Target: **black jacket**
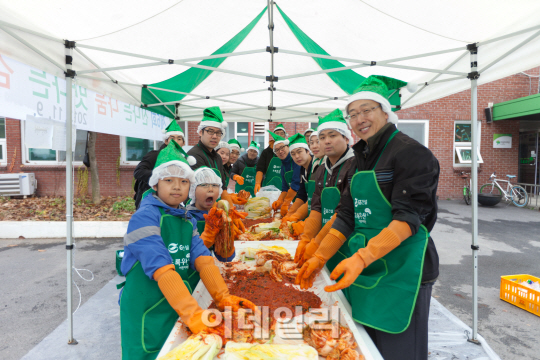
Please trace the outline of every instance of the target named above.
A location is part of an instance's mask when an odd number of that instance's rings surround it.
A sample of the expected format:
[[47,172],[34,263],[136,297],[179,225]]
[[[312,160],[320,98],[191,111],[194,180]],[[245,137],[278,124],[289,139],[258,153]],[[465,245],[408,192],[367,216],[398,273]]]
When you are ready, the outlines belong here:
[[312,158],[309,165],[307,170],[303,166],[301,169],[300,188],[298,192],[297,193],[296,197],[306,203],[308,199],[307,189],[306,188],[308,183],[310,179],[309,179],[313,165],[313,160]]
[[232,165],[232,169],[230,173],[231,180],[235,176],[233,175],[238,175],[242,176],[242,173],[246,166],[249,167],[255,167],[258,163],[259,159],[258,155],[254,160],[249,159],[247,152],[246,153],[239,157],[237,161]]
[[221,156],[213,149],[210,151],[204,146],[200,140],[199,140],[198,144],[192,147],[186,154],[193,156],[197,161],[195,165],[191,166],[192,169],[195,170],[200,167],[205,166],[216,169],[220,172],[222,181],[222,189],[227,191],[227,177],[222,161]]
[[136,209],[138,209],[140,204],[143,193],[151,188],[148,183],[155,165],[159,152],[167,146],[164,144],[157,150],[153,150],[147,153],[139,163],[136,167],[134,171],[134,177],[136,180],[134,186],[135,194],[134,196]]
[[[387,146],[378,163],[377,161],[391,135],[396,129],[395,125],[391,124],[382,128],[380,136],[368,146],[366,142],[361,140],[353,146],[356,161],[349,171],[349,183],[356,171],[372,170],[376,163],[375,172],[378,184],[383,194],[392,206],[393,220],[404,221],[408,223],[413,234],[417,233],[420,225],[424,225],[428,231],[432,230],[437,218],[437,205],[436,194],[439,176],[439,163],[429,149],[400,131]],[[349,185],[342,194],[339,206],[340,210],[334,223],[333,227],[347,237],[354,231],[354,204]],[[439,261],[434,242],[430,236],[428,243],[424,263],[422,282],[429,282],[435,280],[439,273]]]
[[256,172],[262,172],[264,176],[265,175],[270,164],[271,159],[275,156],[273,149],[269,146],[263,150],[259,157],[256,168]]

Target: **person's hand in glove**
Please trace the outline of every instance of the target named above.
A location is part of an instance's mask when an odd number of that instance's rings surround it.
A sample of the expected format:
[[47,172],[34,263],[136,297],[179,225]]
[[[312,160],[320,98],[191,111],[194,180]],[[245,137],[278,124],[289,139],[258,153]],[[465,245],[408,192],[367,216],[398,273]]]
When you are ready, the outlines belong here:
[[342,279],[337,283],[330,286],[326,286],[325,289],[326,292],[333,292],[345,288],[349,287],[358,277],[361,273],[365,267],[365,263],[357,251],[351,257],[344,260],[339,263],[332,272],[330,276],[331,279],[334,280],[338,279],[341,275],[343,275]]
[[272,205],[272,209],[276,212],[279,210],[282,205],[285,198],[287,194],[287,192],[282,192],[279,197],[278,200],[274,201]]
[[304,231],[304,222],[302,221],[298,222],[296,222],[292,224],[293,233],[291,234],[293,237],[297,237],[301,235]]
[[[412,235],[411,229],[407,223],[402,221],[393,220],[388,227],[383,229],[379,234],[371,239],[366,247],[359,250],[349,258],[341,261],[332,272],[330,278],[334,280],[338,279],[342,275],[342,279],[334,285],[325,287],[326,292],[331,292],[345,288],[350,286],[362,272],[364,268],[368,266],[375,261],[381,258],[397,247],[406,239]],[[333,229],[329,231],[329,236],[335,230]]]
[[233,311],[237,311],[241,308],[251,309],[255,313],[261,312],[251,301],[230,294],[227,286],[218,268],[214,263],[214,259],[210,256],[200,256],[195,261],[195,267],[199,273],[201,279],[206,288],[214,300],[218,308],[222,310],[227,306],[231,306]]
[[234,175],[232,179],[237,183],[240,185],[243,185],[244,183],[244,178],[242,176],[238,175]]
[[310,240],[302,239],[302,237],[298,243],[295,254],[294,261],[295,263],[299,263],[302,259],[303,255],[305,251],[305,247],[310,243]]
[[203,214],[206,223],[205,225],[205,229],[200,237],[203,241],[205,246],[209,248],[214,244],[215,238],[219,232],[222,228],[224,223],[223,214],[223,210],[212,207],[208,214]]
[[260,190],[264,175],[263,174],[261,171],[257,171],[256,176],[254,190],[254,194],[257,194]]
[[188,326],[193,333],[204,331],[210,332],[212,330],[204,324],[201,318],[204,310],[199,306],[197,302],[190,293],[183,281],[180,275],[176,272],[173,264],[169,264],[158,269],[154,272],[153,277],[169,304],[178,314],[186,326]]
[[311,240],[309,244],[308,243],[306,247],[302,258],[299,263],[299,266],[302,266],[308,259],[312,257],[319,247],[322,241],[328,233],[330,229],[331,229],[337,214],[334,214],[333,216],[324,226],[318,233],[315,238]]
[[238,205],[242,205],[246,204],[248,200],[241,197],[236,194],[229,194],[230,197],[233,203],[233,204]]
[[325,265],[325,260],[316,256],[311,257],[302,267],[299,272],[295,280],[295,284],[300,286],[301,289],[308,289],[312,287],[315,278]]
[[296,196],[297,192],[291,189],[289,189],[283,201],[283,203],[281,206],[280,214],[283,216],[286,216],[290,205],[295,196]]
[[300,241],[296,251],[294,261],[299,264],[301,260],[307,245],[312,239],[316,237],[317,233],[321,230],[322,216],[320,212],[312,210],[309,216],[304,223],[304,232],[300,237]]

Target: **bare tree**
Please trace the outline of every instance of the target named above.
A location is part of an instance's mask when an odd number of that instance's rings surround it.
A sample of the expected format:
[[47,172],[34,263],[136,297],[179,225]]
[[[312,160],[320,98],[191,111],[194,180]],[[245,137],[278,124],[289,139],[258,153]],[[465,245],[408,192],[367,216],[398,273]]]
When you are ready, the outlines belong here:
[[96,147],[97,133],[95,132],[88,132],[89,135],[88,140],[88,151],[90,166],[92,193],[92,202],[97,205],[99,205],[101,201],[98,168],[97,163],[95,147]]

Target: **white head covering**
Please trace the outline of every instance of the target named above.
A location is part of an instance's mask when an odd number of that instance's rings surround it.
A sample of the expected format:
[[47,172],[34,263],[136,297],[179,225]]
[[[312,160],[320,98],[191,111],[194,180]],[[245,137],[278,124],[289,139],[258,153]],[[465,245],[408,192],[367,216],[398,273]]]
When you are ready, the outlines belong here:
[[178,160],[174,160],[163,164],[153,169],[152,174],[149,180],[149,186],[152,187],[157,185],[158,181],[168,177],[184,178],[192,181],[193,171],[186,162]]
[[220,141],[218,145],[214,150],[217,151],[221,148],[226,148],[230,150],[228,151],[231,151],[231,147],[228,143],[224,141]]
[[190,184],[189,198],[192,199],[192,203],[196,202],[195,201],[195,195],[196,187],[202,184],[215,184],[219,185],[218,198],[220,198],[222,193],[222,181],[213,170],[207,167],[201,167],[194,171],[193,179]]

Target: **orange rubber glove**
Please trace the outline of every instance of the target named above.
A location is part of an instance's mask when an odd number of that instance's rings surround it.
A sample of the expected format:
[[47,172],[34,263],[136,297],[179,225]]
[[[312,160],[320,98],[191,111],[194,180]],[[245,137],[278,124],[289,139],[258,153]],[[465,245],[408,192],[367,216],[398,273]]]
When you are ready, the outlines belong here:
[[229,194],[229,195],[231,199],[233,204],[238,205],[242,205],[246,204],[248,200],[238,196],[237,194]]
[[303,221],[299,221],[292,224],[293,232],[293,234],[290,234],[294,237],[297,237],[301,235],[304,231],[304,223]]
[[226,284],[217,266],[215,265],[213,257],[209,256],[200,256],[195,261],[195,267],[199,273],[201,279],[206,288],[214,300],[218,308],[223,311],[226,306],[231,306],[233,311],[237,311],[241,308],[251,309],[255,313],[259,311],[257,307],[249,300],[239,297],[230,294]]
[[235,175],[231,178],[240,185],[243,185],[244,183],[244,178],[242,176],[238,175]]
[[260,190],[264,175],[261,171],[258,171],[256,174],[255,185],[254,190],[254,194],[257,194],[259,191]]
[[317,250],[325,237],[331,229],[337,214],[334,214],[332,217],[319,232],[315,238],[311,240],[309,244],[308,243],[306,247],[302,259],[299,263],[299,266],[302,266],[306,261],[310,259]]
[[301,206],[292,214],[289,208],[289,214],[285,217],[289,219],[286,221],[295,222],[307,219],[308,213],[308,205],[309,204],[305,203]]
[[335,229],[331,229],[327,235],[323,240],[319,248],[311,258],[303,265],[298,274],[295,283],[301,287],[301,289],[307,289],[312,287],[315,278],[322,269],[328,260],[336,253],[346,240],[345,236]]
[[222,194],[221,195],[221,199],[224,200],[228,201],[231,207],[233,205],[233,201],[230,195],[227,190],[223,190]]
[[276,213],[278,210],[282,205],[285,198],[287,194],[287,192],[282,192],[279,197],[272,205],[272,208]]
[[290,205],[295,196],[298,193],[290,188],[289,189],[281,207],[280,213],[282,216],[286,216]]
[[294,260],[297,264],[301,260],[306,246],[316,235],[321,228],[322,220],[322,216],[320,212],[312,210],[309,216],[304,223],[304,232],[300,237],[300,241],[297,247]]
[[406,239],[412,235],[409,225],[405,222],[393,220],[388,227],[383,229],[378,235],[370,239],[366,247],[359,250],[349,258],[340,262],[332,272],[330,276],[331,280],[336,280],[343,274],[342,279],[337,283],[333,285],[325,287],[325,291],[330,292],[336,291],[350,286],[357,278],[365,268],[375,261],[381,258],[397,247]]
[[[203,214],[205,221],[205,228],[203,232],[200,236],[203,241],[205,246],[209,249],[213,244],[214,246],[215,238],[223,226],[223,219],[220,214],[224,211],[213,206],[207,214]],[[207,220],[211,218],[211,221]]]
[[291,206],[289,207],[288,212],[286,216],[282,218],[282,223],[286,222],[287,221],[291,221],[290,218],[304,203],[304,201],[298,198],[297,198]]
[[204,325],[201,319],[204,310],[199,306],[197,302],[189,292],[180,275],[175,270],[174,265],[170,264],[162,267],[155,271],[153,277],[157,282],[160,289],[171,306],[178,314],[186,326],[194,333],[198,333],[202,331],[211,331],[208,327]]

